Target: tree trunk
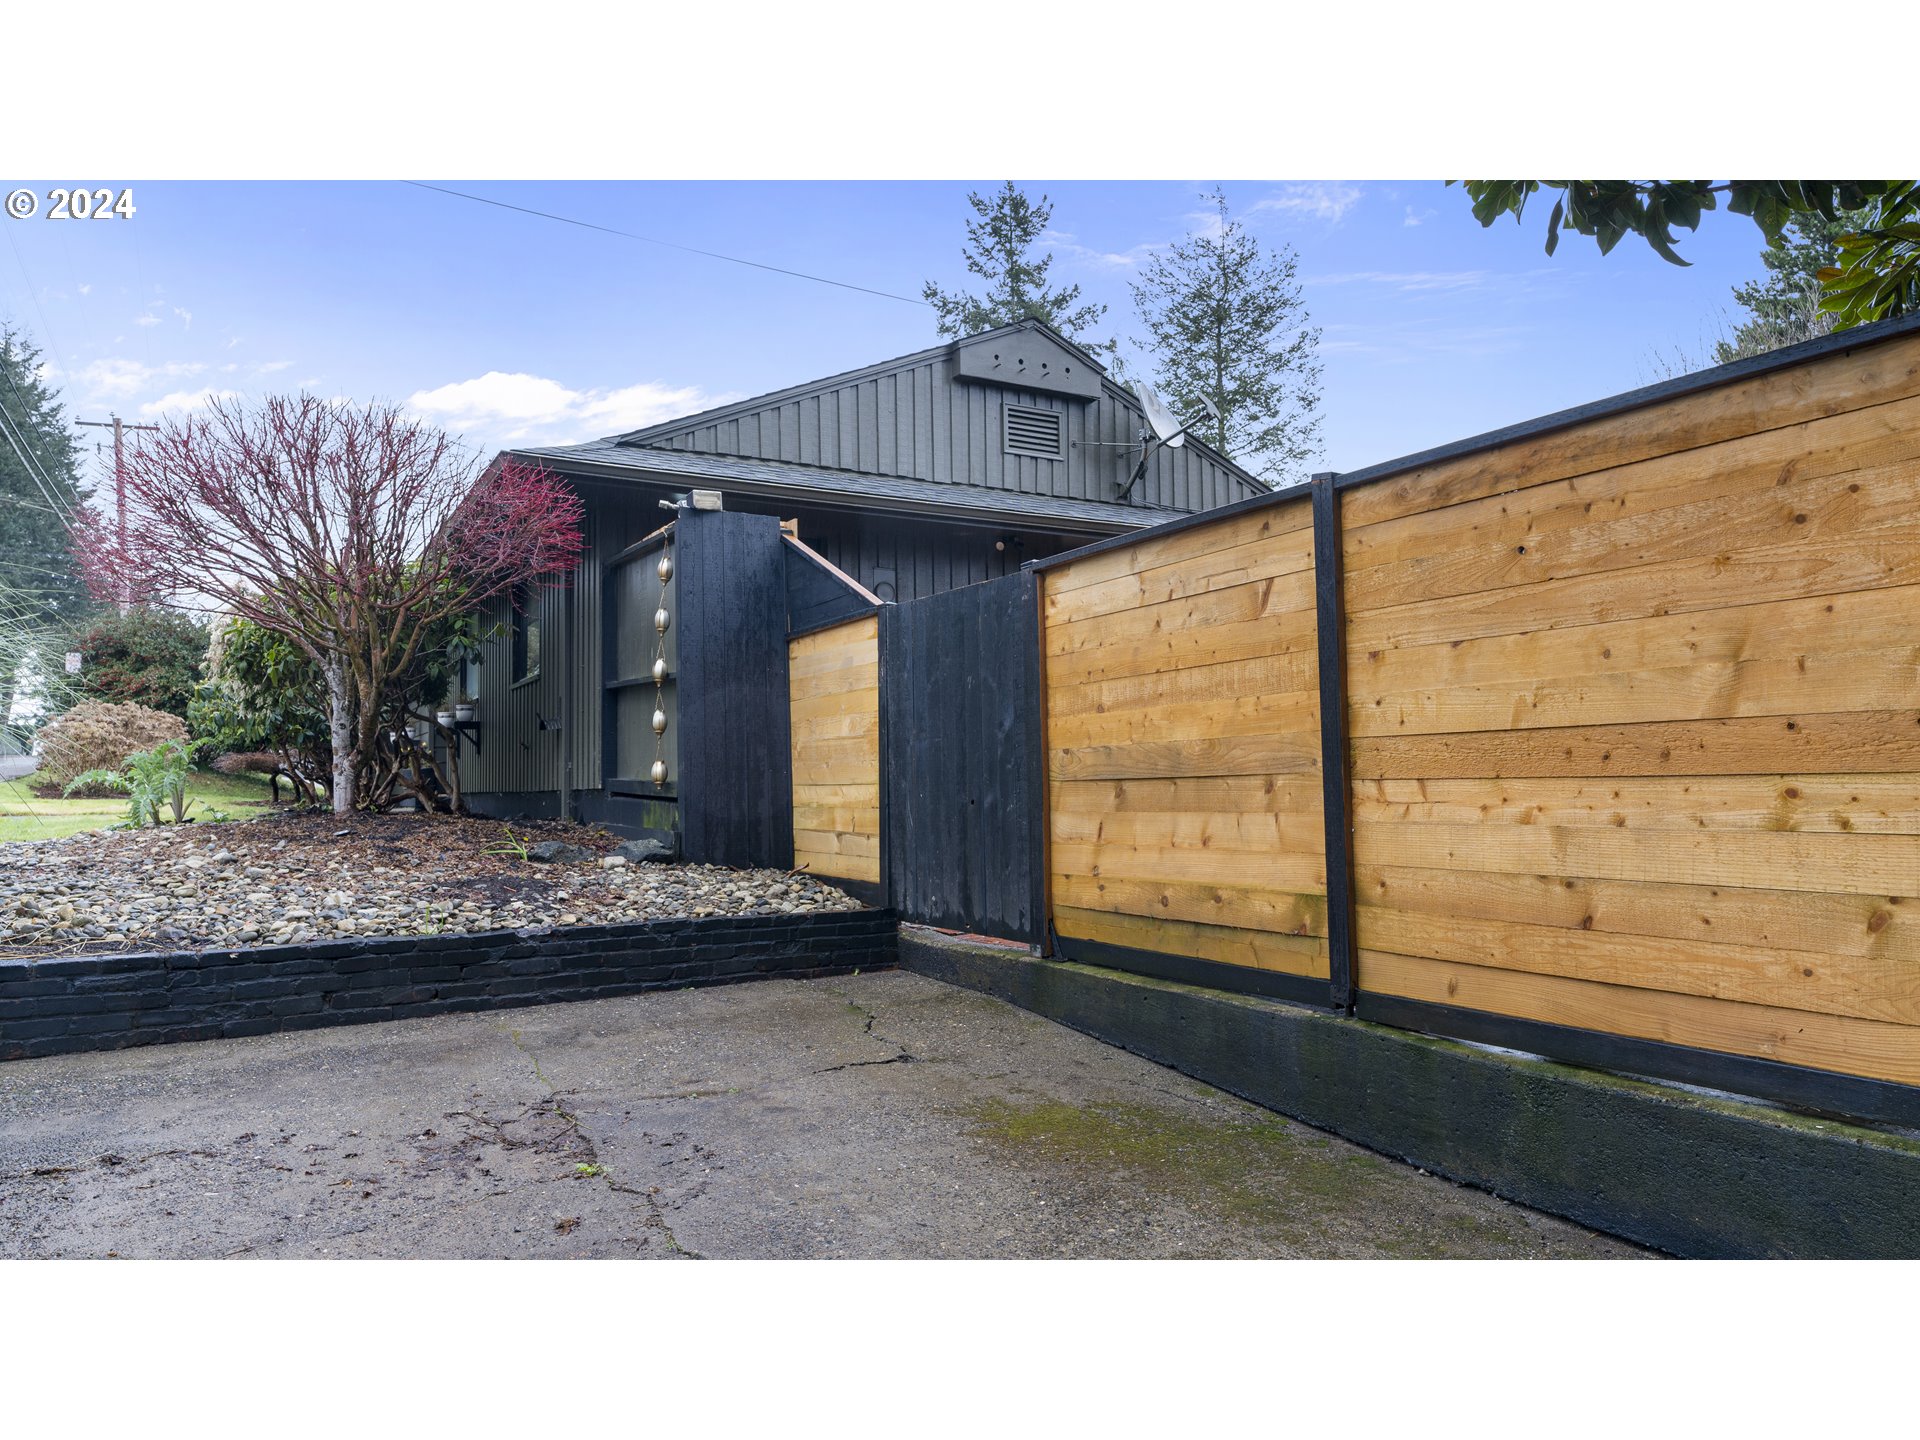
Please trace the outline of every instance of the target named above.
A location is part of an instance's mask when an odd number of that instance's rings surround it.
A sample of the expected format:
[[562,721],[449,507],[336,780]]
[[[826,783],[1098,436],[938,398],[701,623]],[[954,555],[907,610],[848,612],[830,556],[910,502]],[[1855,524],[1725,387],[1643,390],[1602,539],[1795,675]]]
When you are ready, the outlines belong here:
[[338,816],[348,814],[353,808],[358,749],[355,743],[351,693],[344,660],[337,656],[329,656],[323,667],[328,691],[332,765],[330,795],[333,813]]

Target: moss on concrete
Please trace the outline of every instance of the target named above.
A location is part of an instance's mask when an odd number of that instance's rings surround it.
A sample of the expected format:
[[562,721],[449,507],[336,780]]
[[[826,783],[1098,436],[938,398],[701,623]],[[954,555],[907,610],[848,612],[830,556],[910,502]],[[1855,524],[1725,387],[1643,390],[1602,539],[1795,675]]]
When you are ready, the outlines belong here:
[[[1052,1175],[1066,1191],[1114,1186],[1137,1190],[1143,1204],[1176,1204],[1259,1231],[1283,1254],[1433,1258],[1484,1257],[1541,1253],[1541,1227],[1561,1228],[1462,1188],[1448,1186],[1436,1204],[1433,1179],[1308,1127],[1246,1106],[1178,1102],[1166,1107],[1114,1100],[1086,1106],[1038,1098],[978,1101],[964,1111],[975,1136],[999,1150],[1003,1160]],[[1599,1244],[1572,1245],[1578,1253],[1628,1254],[1630,1247],[1585,1236]]]

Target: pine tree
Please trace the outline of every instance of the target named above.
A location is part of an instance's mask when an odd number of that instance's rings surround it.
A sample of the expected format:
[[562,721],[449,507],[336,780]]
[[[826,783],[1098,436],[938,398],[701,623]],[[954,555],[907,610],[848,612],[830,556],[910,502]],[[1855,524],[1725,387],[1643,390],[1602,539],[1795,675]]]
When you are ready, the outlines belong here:
[[79,512],[85,495],[78,478],[78,449],[56,394],[39,378],[40,352],[13,328],[0,325],[0,489],[0,593],[8,597],[7,611],[51,624],[71,622],[93,608],[70,553],[64,514]]
[[1224,193],[1217,189],[1207,198],[1217,210],[1219,221],[1152,256],[1132,289],[1136,306],[1150,337],[1157,384],[1182,419],[1211,404],[1217,418],[1199,423],[1192,432],[1255,473],[1276,482],[1295,477],[1303,463],[1318,452],[1321,363],[1316,352],[1321,332],[1309,326],[1297,275],[1298,255],[1287,245],[1267,253],[1241,223],[1230,218]]
[[39,377],[40,351],[10,326],[0,324],[0,561],[0,725],[8,722],[22,686],[35,695],[42,710],[65,690],[55,649],[62,629],[93,609],[69,546],[69,536],[61,509],[78,514],[85,496],[77,474],[78,451],[57,398]]
[[1748,318],[1737,325],[1731,338],[1715,344],[1715,363],[1726,363],[1831,333],[1840,323],[1840,316],[1820,308],[1823,291],[1817,272],[1840,262],[1840,237],[1863,229],[1869,220],[1866,212],[1843,212],[1831,221],[1815,213],[1796,215],[1760,255],[1768,276],[1734,288],[1734,298],[1748,313]]
[[1050,253],[1034,257],[1034,248],[1050,222],[1052,207],[1044,194],[1036,205],[1010,181],[989,198],[973,191],[968,199],[979,220],[967,222],[968,243],[962,250],[969,271],[986,283],[984,296],[942,291],[932,280],[926,283],[922,296],[939,312],[938,333],[953,339],[1031,318],[1040,320],[1098,357],[1112,358],[1117,352],[1117,342],[1089,340],[1085,333],[1100,323],[1107,306],[1092,302],[1081,304],[1078,284],[1049,291],[1047,277],[1053,257]]

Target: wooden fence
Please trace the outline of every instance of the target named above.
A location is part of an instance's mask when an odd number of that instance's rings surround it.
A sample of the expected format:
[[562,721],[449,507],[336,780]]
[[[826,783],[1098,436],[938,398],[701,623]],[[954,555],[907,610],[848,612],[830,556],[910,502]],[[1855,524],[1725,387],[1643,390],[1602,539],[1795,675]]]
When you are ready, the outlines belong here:
[[1443,451],[1042,562],[1052,917],[1062,953],[1240,988],[1319,996],[1391,1023],[1874,1116],[1920,1116],[1920,970],[1920,327],[1910,322],[1725,369]]
[[871,613],[788,640],[794,864],[815,874],[877,887],[881,878],[881,796],[878,616]]
[[[1130,959],[1138,966],[1152,955],[1205,964],[1153,968],[1205,978],[1207,965],[1229,965],[1305,981],[1329,976],[1311,504],[1302,497],[1159,538],[1144,537],[1044,573],[1045,731],[1048,764],[1051,902],[1055,931],[1088,958]],[[1261,987],[1283,993],[1302,989],[1276,979]]]
[[1920,1084],[1920,346],[1920,339],[1862,349],[1421,469],[1342,496],[1358,980],[1364,990],[1433,1004]]
[[[966,886],[927,892],[940,923],[1035,938],[1069,958],[1342,1008],[1386,1023],[1872,1118],[1920,1125],[1920,318],[1815,342],[1356,474],[1338,476],[1032,564],[1034,679],[1011,628],[987,645],[983,604],[942,609],[943,696],[894,697],[891,748],[913,751],[881,765],[880,696],[907,675],[894,609],[792,642],[794,852],[817,872],[871,883],[909,873],[916,845],[995,865],[997,895],[1034,894],[1033,916],[972,914]],[[882,809],[883,771],[915,775],[913,813]],[[946,703],[977,708],[992,730],[931,718]],[[964,816],[964,829],[936,837],[912,816]],[[1027,855],[1034,888],[999,872]]]
[[889,898],[904,920],[1032,942],[1044,942],[1044,781],[1038,762],[1038,578],[1028,571],[887,607],[882,635],[884,754]]

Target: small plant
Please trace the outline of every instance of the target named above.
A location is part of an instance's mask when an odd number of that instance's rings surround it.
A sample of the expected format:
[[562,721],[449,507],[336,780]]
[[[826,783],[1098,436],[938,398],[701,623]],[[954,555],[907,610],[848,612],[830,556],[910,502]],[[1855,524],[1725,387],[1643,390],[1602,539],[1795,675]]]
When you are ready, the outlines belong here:
[[127,756],[124,771],[104,769],[88,770],[72,778],[63,789],[66,795],[93,785],[128,795],[129,804],[125,828],[164,824],[169,815],[173,824],[183,824],[193,803],[186,794],[192,759],[199,745],[180,740],[166,740],[153,748]]
[[487,848],[483,853],[490,855],[511,855],[524,862],[530,860],[530,852],[532,841],[531,835],[516,835],[509,826],[502,825],[502,837],[497,843]]
[[599,1165],[590,1163],[580,1163],[575,1165],[575,1174],[583,1178],[594,1178],[604,1174],[603,1169]]

